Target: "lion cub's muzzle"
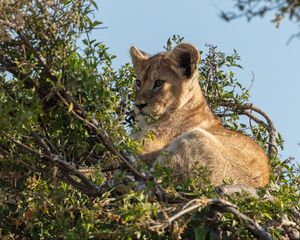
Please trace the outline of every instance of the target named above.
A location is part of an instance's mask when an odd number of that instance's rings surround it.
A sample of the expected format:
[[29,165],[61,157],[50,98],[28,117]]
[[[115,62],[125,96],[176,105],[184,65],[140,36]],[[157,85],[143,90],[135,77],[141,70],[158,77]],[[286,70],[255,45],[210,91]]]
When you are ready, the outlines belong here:
[[139,104],[136,104],[136,107],[141,111],[143,111],[141,110],[149,104],[147,103],[143,103]]

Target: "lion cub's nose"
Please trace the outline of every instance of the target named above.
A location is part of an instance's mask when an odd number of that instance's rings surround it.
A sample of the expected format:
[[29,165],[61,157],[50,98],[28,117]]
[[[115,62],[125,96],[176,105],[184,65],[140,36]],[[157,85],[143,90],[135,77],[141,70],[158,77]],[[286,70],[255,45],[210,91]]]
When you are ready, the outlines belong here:
[[142,104],[136,104],[137,108],[140,110],[141,110],[148,105],[148,103],[144,103]]

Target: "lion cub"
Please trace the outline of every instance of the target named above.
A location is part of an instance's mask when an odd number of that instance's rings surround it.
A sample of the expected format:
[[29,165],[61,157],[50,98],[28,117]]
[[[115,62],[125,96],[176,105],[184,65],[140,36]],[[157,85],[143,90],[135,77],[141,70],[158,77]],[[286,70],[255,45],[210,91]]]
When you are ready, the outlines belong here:
[[[238,132],[226,129],[222,125],[220,120],[209,108],[203,95],[198,80],[199,74],[197,69],[200,58],[199,51],[191,44],[182,43],[169,52],[163,52],[156,55],[150,56],[134,47],[131,47],[130,51],[135,73],[137,74],[135,108],[136,120],[142,130],[135,135],[136,139],[140,140],[149,132],[153,133],[153,138],[146,138],[141,153],[141,158],[149,165],[156,163],[162,164],[174,169],[176,174],[184,179],[192,174],[197,167],[206,166],[210,173],[212,183],[216,186],[221,185],[225,179],[238,184],[242,184],[253,187],[263,187],[269,183],[269,171],[268,160],[263,150],[249,137]],[[157,121],[147,124],[146,116],[155,117]]]

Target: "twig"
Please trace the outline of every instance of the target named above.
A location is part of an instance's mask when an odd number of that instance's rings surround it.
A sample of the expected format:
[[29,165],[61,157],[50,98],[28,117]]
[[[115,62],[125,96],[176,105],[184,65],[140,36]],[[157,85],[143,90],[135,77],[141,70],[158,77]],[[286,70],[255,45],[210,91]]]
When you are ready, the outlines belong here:
[[[207,205],[209,200],[207,199],[195,199],[191,201],[194,203],[192,206],[188,207],[184,206],[181,211],[180,211],[171,217],[169,217],[168,218],[166,213],[164,213],[164,216],[167,217],[164,221],[161,223],[156,223],[152,226],[149,227],[150,230],[155,230],[164,229],[169,226],[176,220],[181,217],[189,213],[194,211],[194,210]],[[189,203],[188,205],[190,205]]]
[[6,25],[13,29],[16,29],[17,28],[15,24],[12,23],[7,20],[4,20],[0,19],[0,24],[2,25]]
[[[67,163],[59,159],[59,156],[52,157],[42,152],[40,152],[22,143],[18,140],[12,137],[8,136],[7,136],[10,140],[20,147],[24,148],[30,152],[40,156],[42,156],[53,163],[58,165],[63,172],[65,173],[62,177],[76,187],[84,192],[89,195],[101,195],[102,193],[101,188],[93,183],[83,174],[79,171],[72,167]],[[35,135],[38,144],[46,151],[47,151],[47,147],[46,146],[45,147],[43,142],[38,135]],[[81,182],[76,181],[75,179],[70,176],[73,175],[80,179]]]
[[17,78],[23,80],[31,78],[23,73],[22,73],[17,70],[17,65],[10,59],[5,56],[1,55],[0,58],[0,66],[2,66],[14,76]]
[[[53,156],[55,157],[50,157],[50,160],[54,162],[58,162],[61,167],[62,168],[73,175],[77,177],[84,183],[85,187],[89,187],[95,190],[95,192],[101,193],[99,192],[101,192],[99,187],[91,182],[86,176],[79,171],[72,167],[66,162],[61,160],[58,155]],[[50,156],[52,155],[48,147],[37,134],[34,134],[34,136],[39,145],[46,151],[48,150],[47,155]]]
[[167,220],[168,224],[171,224],[172,222],[186,214],[191,212],[195,210],[196,209],[200,208],[200,207],[208,204],[210,200],[208,199],[197,199],[193,205],[187,208],[185,208],[179,212],[168,219]]
[[80,158],[79,164],[84,162],[88,159],[90,158],[93,153],[96,146],[95,144],[88,152],[87,155],[85,152],[84,155],[81,157]]
[[296,211],[298,210],[294,207],[293,206],[290,210],[291,213],[294,220],[300,225],[300,215],[299,211]]
[[50,148],[47,145],[43,140],[36,132],[32,131],[31,133],[32,135],[35,139],[39,146],[42,147],[42,148],[47,155],[50,156],[52,155]]
[[[135,176],[141,179],[145,180],[149,179],[145,175],[141,173],[119,152],[114,146],[111,141],[101,129],[97,127],[94,122],[88,120],[80,115],[81,111],[78,113],[75,108],[71,110],[72,114],[83,123],[89,127],[94,131],[101,142],[106,146],[108,150],[119,158]],[[67,102],[67,100],[57,91],[56,93],[65,105],[65,106],[69,108],[71,103],[75,106],[74,104],[74,100],[70,99],[71,102]],[[66,92],[63,93],[67,94]]]
[[59,152],[52,142],[51,143],[50,137],[48,133],[47,129],[41,117],[41,116],[38,117],[38,121],[42,129],[41,131],[38,126],[35,125],[36,129],[41,133],[39,134],[43,134],[43,130],[45,135],[44,137],[43,137],[47,143],[50,149],[56,153],[57,154],[59,154]]

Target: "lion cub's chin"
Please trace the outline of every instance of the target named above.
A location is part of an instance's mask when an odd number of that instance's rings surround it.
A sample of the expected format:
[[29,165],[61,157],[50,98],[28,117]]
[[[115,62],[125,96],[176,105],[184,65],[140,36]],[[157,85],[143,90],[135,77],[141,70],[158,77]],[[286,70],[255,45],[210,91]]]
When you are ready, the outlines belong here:
[[139,127],[144,128],[147,126],[151,125],[151,124],[156,122],[161,116],[162,115],[146,114],[142,112],[138,112],[140,113],[135,112],[135,120]]
[[146,108],[141,111],[139,109],[135,108],[134,109],[135,116],[140,115],[145,116],[143,117],[148,117],[156,119],[160,118],[165,112],[164,109],[160,108],[150,108],[148,109]]

